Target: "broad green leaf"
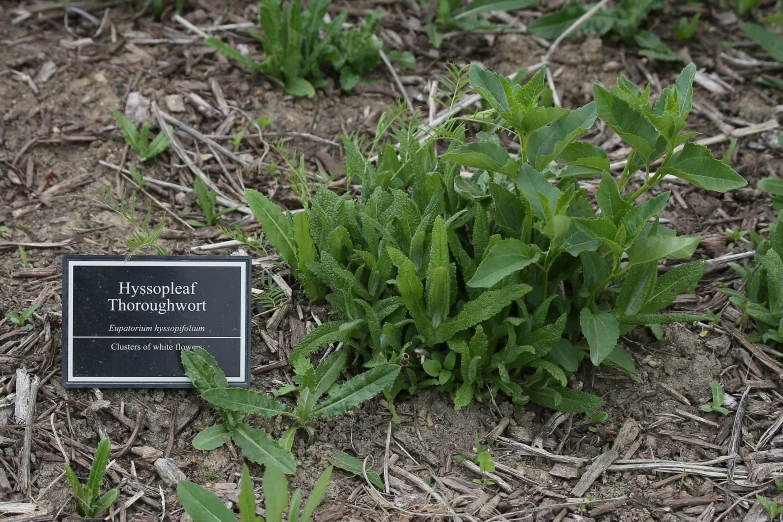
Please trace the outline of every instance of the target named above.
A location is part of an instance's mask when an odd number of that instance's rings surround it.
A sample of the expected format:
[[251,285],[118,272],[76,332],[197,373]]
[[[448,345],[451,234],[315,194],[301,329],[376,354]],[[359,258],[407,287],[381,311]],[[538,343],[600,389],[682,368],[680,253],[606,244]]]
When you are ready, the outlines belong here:
[[96,514],[99,514],[109,509],[116,499],[119,493],[117,489],[113,489],[108,491],[94,502],[93,509]]
[[675,154],[666,166],[660,168],[658,172],[665,174],[669,174],[689,182],[703,189],[724,192],[745,186],[747,182],[728,165],[713,158],[710,152],[706,147],[687,142],[681,151]]
[[238,505],[240,513],[240,522],[257,522],[256,513],[256,505],[253,482],[250,476],[247,464],[243,463],[242,475],[240,485],[240,492],[238,498]]
[[518,196],[502,186],[491,182],[488,187],[494,203],[494,218],[496,223],[509,231],[517,238],[522,228],[525,215],[524,205]]
[[611,314],[604,312],[594,313],[588,308],[583,308],[580,314],[580,325],[590,348],[590,358],[594,365],[598,366],[613,350],[619,338],[619,326],[617,321]]
[[551,362],[557,364],[567,372],[575,372],[578,370],[580,359],[579,353],[573,345],[565,338],[560,338],[556,345],[546,354],[546,359]]
[[456,316],[445,321],[435,332],[433,344],[447,341],[459,332],[470,328],[494,316],[507,306],[532,290],[529,285],[523,284],[521,285],[512,285],[496,290],[485,291],[475,299],[467,302]]
[[527,25],[527,29],[530,34],[539,37],[552,40],[556,39],[578,19],[585,14],[588,8],[584,7],[578,2],[569,2],[556,12],[546,15],[537,18]]
[[740,29],[748,35],[754,42],[760,46],[776,61],[783,62],[783,37],[759,25],[748,22],[740,23]]
[[438,377],[442,368],[441,363],[433,359],[429,359],[422,363],[422,367],[425,372],[432,377]]
[[236,519],[232,511],[225,506],[222,501],[212,492],[196,484],[185,481],[180,481],[177,485],[177,499],[191,518],[196,522],[236,522]]
[[368,466],[365,472],[365,466],[363,461],[359,459],[341,451],[335,451],[332,457],[329,458],[329,462],[336,467],[345,470],[363,479],[366,471],[367,479],[380,490],[384,490],[384,485],[379,475],[371,470]]
[[705,261],[695,261],[675,268],[665,273],[658,278],[654,289],[649,296],[647,296],[645,304],[641,311],[643,313],[653,313],[667,307],[673,303],[676,297],[680,294],[692,291],[703,275],[707,265]]
[[520,168],[516,181],[517,186],[530,204],[535,215],[544,220],[546,213],[542,202],[542,198],[549,203],[549,211],[554,212],[557,200],[563,194],[558,188],[550,184],[545,177],[531,166],[527,164],[523,164]]
[[652,262],[633,266],[623,280],[622,285],[622,289],[618,297],[614,307],[615,314],[620,316],[627,315],[634,315],[640,312],[647,303],[650,295],[653,291],[656,283],[657,263]]
[[494,109],[506,112],[510,111],[504,88],[504,84],[510,86],[506,78],[496,73],[482,69],[479,65],[471,62],[469,73],[469,83],[471,88],[485,99]]
[[765,255],[759,256],[761,261],[762,266],[766,269],[767,289],[769,301],[769,308],[771,312],[777,315],[783,314],[783,261],[775,250],[769,250]]
[[527,390],[530,394],[530,400],[542,406],[564,412],[583,413],[589,413],[601,408],[604,404],[603,400],[591,394],[569,388],[559,387],[552,387],[548,388]]
[[455,410],[458,410],[467,405],[471,402],[474,394],[472,385],[468,383],[463,383],[457,391],[454,396],[454,400]]
[[342,321],[331,321],[322,324],[311,331],[302,339],[289,356],[289,360],[295,360],[301,357],[306,357],[321,347],[334,342],[344,342],[352,337],[353,329],[356,324],[352,322]]
[[324,471],[314,486],[302,512],[300,522],[309,522],[310,518],[318,506],[322,501],[326,493],[328,484],[333,470],[333,466],[328,466]]
[[[679,107],[679,113],[683,118],[688,115],[692,107],[693,84],[696,73],[696,66],[691,62],[683,69],[675,81],[674,88],[677,94],[677,99]],[[698,23],[698,12],[694,19]]]
[[603,362],[603,364],[616,368],[624,372],[635,382],[641,382],[636,372],[634,360],[629,354],[618,345],[614,349]]
[[759,180],[757,184],[758,189],[768,193],[775,196],[783,196],[783,179],[773,178],[764,178]]
[[289,502],[288,483],[283,470],[278,468],[273,465],[267,465],[262,480],[262,488],[264,492],[265,500],[265,513],[267,522],[282,521],[283,512],[288,508]]
[[636,109],[623,99],[607,91],[600,86],[595,84],[593,90],[598,117],[608,125],[643,158],[645,163],[648,164],[655,159],[656,145],[660,135],[649,121]]
[[590,103],[571,112],[568,116],[557,121],[532,133],[528,140],[527,149],[528,161],[538,170],[542,170],[558,157],[566,146],[577,137],[593,126],[596,116],[595,103]]
[[612,271],[606,260],[595,252],[589,251],[580,253],[579,256],[582,262],[582,267],[585,289],[590,292],[597,289],[601,282],[605,284]]
[[468,287],[479,288],[489,288],[493,286],[505,277],[518,271],[538,261],[540,254],[518,239],[505,239],[493,247],[478,267],[474,275],[467,283]]
[[208,451],[216,449],[222,446],[225,442],[224,436],[229,434],[225,427],[223,424],[217,424],[204,429],[195,436],[192,442],[194,448],[201,451]]
[[437,216],[433,224],[431,239],[430,257],[426,277],[427,307],[433,327],[437,327],[448,316],[451,303],[452,284],[450,274],[449,253],[446,226],[442,216]]
[[286,413],[290,413],[290,409],[284,404],[278,402],[268,396],[258,392],[251,390],[239,388],[227,388],[225,389],[214,389],[206,391],[202,395],[205,400],[216,407],[232,411],[255,414],[270,418],[281,415]]
[[284,90],[289,94],[299,97],[313,97],[315,94],[315,89],[311,83],[303,78],[298,78],[294,77],[286,80]]
[[396,365],[381,365],[354,377],[342,385],[317,406],[313,413],[313,417],[326,417],[339,415],[372,398],[393,383],[400,371],[400,367]]
[[515,175],[518,167],[516,162],[510,158],[509,154],[506,149],[494,143],[486,141],[479,141],[460,146],[441,156],[442,159],[472,168],[503,173],[509,176]]
[[595,194],[595,199],[604,217],[612,221],[617,226],[631,208],[631,204],[623,199],[617,186],[617,183],[609,172],[604,172],[601,176],[601,184]]
[[258,221],[271,244],[272,244],[286,263],[292,267],[297,267],[297,250],[294,240],[294,228],[291,219],[283,213],[279,207],[258,191],[251,189],[245,189],[246,202]]
[[398,271],[396,281],[396,287],[415,323],[421,334],[427,336],[432,327],[429,321],[423,301],[424,287],[416,274],[416,271],[412,261],[405,256],[401,251],[389,246],[387,250],[392,261],[396,266]]
[[544,359],[537,359],[529,363],[529,366],[540,369],[546,372],[563,386],[567,386],[567,377],[564,371],[558,366]]
[[666,236],[658,235],[638,239],[627,251],[630,265],[640,264],[658,261],[662,259],[687,259],[691,257],[695,251],[700,241],[700,237],[676,236]]
[[247,459],[254,462],[270,467],[276,467],[288,474],[293,474],[296,470],[296,464],[293,456],[289,451],[283,450],[272,437],[263,431],[257,430],[243,423],[239,423],[238,425],[231,429],[231,435],[233,440],[240,448]]
[[348,359],[348,350],[341,350],[331,354],[329,357],[319,364],[315,371],[315,380],[314,393],[316,398],[320,398],[337,380],[344,369]]

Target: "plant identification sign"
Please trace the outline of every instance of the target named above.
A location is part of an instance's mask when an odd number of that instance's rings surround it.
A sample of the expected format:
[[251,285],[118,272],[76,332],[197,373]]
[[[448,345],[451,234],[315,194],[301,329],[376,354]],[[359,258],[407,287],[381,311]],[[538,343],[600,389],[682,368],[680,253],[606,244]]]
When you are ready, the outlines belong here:
[[192,387],[181,363],[181,352],[200,345],[213,355],[224,372],[230,385],[248,387],[250,380],[251,259],[245,256],[136,256],[127,259],[123,256],[67,255],[63,259],[62,376],[65,387]]

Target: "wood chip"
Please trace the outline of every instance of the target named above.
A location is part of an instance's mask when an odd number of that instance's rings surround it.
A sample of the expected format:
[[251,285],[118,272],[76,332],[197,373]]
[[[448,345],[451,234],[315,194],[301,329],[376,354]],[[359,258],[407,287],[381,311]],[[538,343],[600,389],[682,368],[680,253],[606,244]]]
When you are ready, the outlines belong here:
[[173,487],[180,481],[186,480],[186,476],[179,468],[176,464],[173,459],[167,458],[159,458],[154,462],[154,467],[158,475],[168,486]]
[[573,479],[579,477],[579,470],[571,466],[565,465],[566,464],[556,463],[549,472],[550,475],[561,478],[569,479]]

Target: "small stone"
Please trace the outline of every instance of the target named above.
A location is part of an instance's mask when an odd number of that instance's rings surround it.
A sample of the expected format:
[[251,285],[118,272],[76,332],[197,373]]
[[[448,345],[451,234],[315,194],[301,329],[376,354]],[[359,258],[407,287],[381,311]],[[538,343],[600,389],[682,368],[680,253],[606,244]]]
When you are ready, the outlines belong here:
[[163,452],[159,450],[149,446],[141,446],[137,447],[132,447],[131,452],[145,460],[153,460],[158,459],[163,456]]
[[144,122],[147,122],[150,118],[151,112],[150,114],[151,101],[139,92],[133,92],[128,95],[125,110],[125,117],[137,126]]
[[154,464],[155,469],[160,478],[169,486],[173,487],[180,481],[186,480],[185,474],[181,471],[173,460],[169,458],[158,458]]
[[550,475],[561,478],[569,479],[573,479],[579,477],[579,469],[560,463],[556,463],[549,472]]
[[178,113],[184,112],[185,108],[184,101],[181,95],[173,94],[165,96],[165,102],[167,107],[171,112]]
[[647,365],[653,368],[657,368],[662,365],[661,364],[660,361],[651,358],[651,359],[647,361]]

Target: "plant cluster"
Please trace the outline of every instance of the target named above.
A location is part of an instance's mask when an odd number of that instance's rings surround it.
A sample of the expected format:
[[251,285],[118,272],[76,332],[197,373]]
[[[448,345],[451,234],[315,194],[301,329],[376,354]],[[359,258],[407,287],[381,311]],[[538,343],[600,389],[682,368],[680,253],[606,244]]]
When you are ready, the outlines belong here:
[[490,452],[481,444],[478,435],[476,435],[474,441],[476,452],[476,457],[456,456],[454,460],[468,460],[479,466],[479,470],[482,477],[481,479],[473,479],[473,482],[484,487],[492,486],[496,483],[485,475],[488,473],[493,473],[495,470],[495,463],[491,456]]
[[18,313],[14,312],[8,312],[4,315],[14,324],[29,331],[33,329],[33,325],[27,322],[30,317],[34,311],[38,308],[38,305],[34,305],[29,307],[28,307]]
[[[327,468],[319,478],[310,496],[301,511],[301,491],[298,487],[289,498],[288,483],[283,472],[274,466],[266,466],[263,477],[262,486],[265,496],[264,517],[255,515],[257,511],[253,485],[247,465],[243,464],[238,505],[241,522],[308,522],[315,510],[320,504],[325,494],[333,467]],[[181,480],[177,485],[177,496],[184,509],[194,522],[237,522],[234,513],[212,492],[196,484]],[[284,513],[287,509],[289,515],[284,519]]]
[[215,226],[219,218],[224,215],[232,212],[239,208],[238,206],[227,208],[221,211],[217,211],[216,204],[216,200],[217,196],[215,192],[208,187],[200,177],[196,177],[195,182],[194,189],[196,196],[196,201],[203,215],[205,221],[188,220],[187,223],[195,227],[208,227]]
[[107,465],[111,452],[111,446],[109,438],[104,438],[99,443],[96,449],[88,480],[86,484],[81,483],[69,465],[65,464],[65,474],[77,499],[79,512],[83,517],[92,518],[107,510],[115,502],[119,490],[113,489],[100,496],[100,490]]
[[[316,433],[312,423],[318,419],[342,414],[376,395],[393,383],[399,372],[399,366],[389,364],[381,365],[354,377],[342,384],[335,383],[346,367],[348,356],[347,350],[336,351],[314,369],[308,360],[303,358],[292,358],[296,386],[287,386],[277,391],[276,395],[297,393],[295,409],[257,391],[229,387],[224,374],[213,357],[204,348],[196,347],[192,351],[182,351],[182,361],[186,374],[207,402],[215,408],[223,423],[203,429],[193,440],[194,447],[199,450],[211,450],[223,446],[226,434],[239,446],[246,458],[254,462],[278,468],[287,474],[294,474],[296,466],[291,449],[296,432],[300,427],[307,432],[311,440],[315,439]],[[280,441],[275,441],[267,432],[253,428],[244,422],[244,414],[253,414],[268,418],[283,416],[288,418],[295,424],[284,435]]]
[[127,143],[136,154],[140,162],[146,162],[166,150],[170,143],[170,141],[164,133],[159,133],[150,143],[148,138],[150,127],[146,122],[142,124],[140,132],[135,125],[118,111],[114,108],[109,108],[115,118]]
[[111,187],[106,187],[100,195],[93,198],[83,196],[87,199],[93,200],[124,218],[132,227],[130,235],[124,239],[128,250],[128,258],[134,255],[142,254],[148,249],[154,251],[156,255],[166,255],[167,251],[164,247],[158,244],[158,239],[164,227],[166,214],[165,211],[157,224],[152,221],[152,202],[148,204],[147,211],[143,218],[139,219],[136,214],[135,193],[127,199],[124,192],[119,203],[115,203]]
[[538,0],[475,0],[462,7],[462,0],[435,0],[435,10],[434,19],[426,25],[426,32],[433,46],[439,48],[442,44],[444,36],[441,32],[450,30],[471,31],[479,29],[490,29],[495,26],[488,20],[477,15],[494,11],[505,12],[523,9],[538,3]]
[[[263,0],[259,5],[259,22],[264,34],[250,32],[262,45],[266,58],[261,64],[245,56],[236,49],[213,37],[207,38],[204,42],[229,58],[251,69],[267,75],[279,81],[287,93],[297,96],[314,96],[315,89],[324,85],[324,76],[329,69],[338,72],[342,90],[350,91],[363,79],[363,74],[374,69],[379,60],[383,45],[374,35],[376,21],[383,16],[381,12],[373,12],[356,27],[346,30],[342,29],[347,13],[342,13],[326,24],[323,20],[331,0],[315,0],[308,2],[303,11],[300,1]],[[411,67],[415,64],[413,56],[408,52],[400,53],[386,51],[390,58],[405,67]]]
[[749,319],[755,324],[755,331],[747,336],[752,342],[775,343],[783,343],[783,229],[780,225],[781,213],[778,217],[778,223],[770,225],[769,241],[752,231],[749,238],[756,250],[752,262],[745,267],[733,262],[729,265],[741,276],[744,287],[743,291],[730,288],[718,289],[729,296],[729,300],[744,313],[737,321]]
[[[621,0],[615,7],[601,10],[578,27],[584,33],[597,33],[602,36],[612,34],[626,42],[633,41],[641,48],[639,55],[666,61],[682,61],[682,58],[675,53],[653,33],[648,31],[640,31],[640,27],[652,12],[663,8],[663,3],[659,0]],[[591,9],[592,5],[586,5],[576,1],[567,2],[559,11],[539,17],[528,25],[528,33],[548,39],[556,39]],[[694,18],[695,22],[681,22],[680,34],[690,37],[699,19]],[[691,31],[690,24],[694,26]]]
[[[568,379],[586,356],[595,365],[610,365],[635,376],[632,358],[618,344],[619,336],[636,326],[704,319],[688,314],[657,314],[682,293],[692,290],[704,272],[704,262],[687,263],[658,277],[657,264],[664,259],[689,259],[699,243],[698,237],[679,237],[656,219],[667,203],[669,191],[642,200],[668,174],[705,189],[722,192],[745,185],[745,180],[703,147],[688,142],[695,133],[683,133],[691,104],[695,68],[691,63],[653,104],[649,88],[642,90],[622,76],[611,92],[595,85],[594,102],[575,110],[546,106],[540,101],[546,89],[543,69],[523,86],[474,65],[470,66],[469,86],[483,98],[487,108],[466,119],[513,137],[519,145],[519,157],[514,157],[501,145],[498,133],[479,133],[478,141],[466,142],[464,121],[455,119],[438,128],[421,144],[416,138],[417,120],[397,124],[393,132],[400,146],[383,145],[373,165],[355,144],[346,139],[347,175],[362,182],[361,199],[348,200],[321,186],[305,211],[291,216],[256,191],[246,190],[247,201],[268,237],[312,301],[326,298],[338,320],[325,323],[306,335],[291,354],[292,360],[308,356],[329,343],[342,342],[356,352],[359,363],[371,368],[392,363],[405,366],[391,387],[383,391],[393,411],[394,396],[431,386],[453,394],[456,408],[503,393],[519,405],[531,402],[566,411],[592,412],[601,406],[601,399],[568,387]],[[632,150],[619,180],[612,177],[606,151],[576,139],[598,119],[614,130]],[[577,180],[586,177],[601,177],[595,210]],[[448,149],[438,156],[434,142],[448,141]],[[629,183],[638,170],[643,173],[641,186]]]

